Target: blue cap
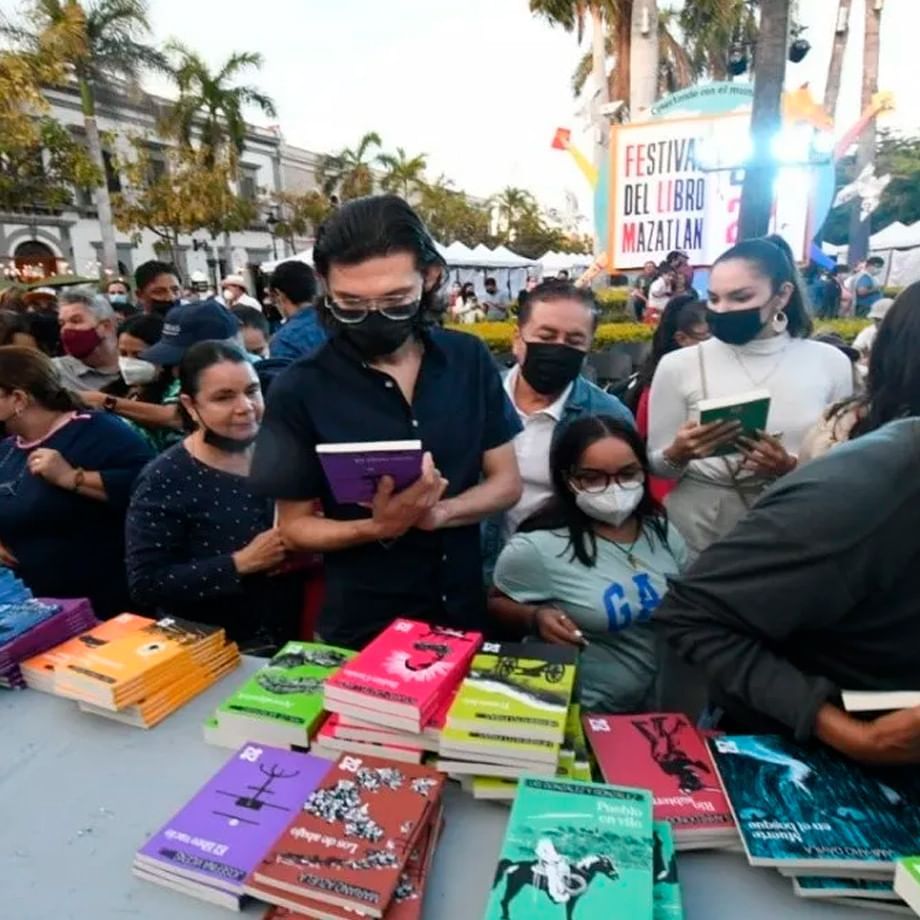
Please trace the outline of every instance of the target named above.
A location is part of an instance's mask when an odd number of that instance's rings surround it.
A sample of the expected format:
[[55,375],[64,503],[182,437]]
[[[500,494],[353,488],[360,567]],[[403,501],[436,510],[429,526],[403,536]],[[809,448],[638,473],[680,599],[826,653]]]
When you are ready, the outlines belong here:
[[186,304],[174,307],[167,313],[160,340],[139,355],[142,359],[160,366],[173,366],[179,364],[186,350],[199,342],[212,340],[225,341],[238,335],[240,327],[238,320],[228,309],[214,300],[198,303]]

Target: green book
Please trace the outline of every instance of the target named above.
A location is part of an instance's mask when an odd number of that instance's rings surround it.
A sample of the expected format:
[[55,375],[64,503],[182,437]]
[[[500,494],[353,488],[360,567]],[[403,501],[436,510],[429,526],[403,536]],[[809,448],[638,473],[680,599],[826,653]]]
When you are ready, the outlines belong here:
[[653,915],[653,849],[651,793],[643,790],[528,776],[520,781],[510,816],[485,915],[483,920],[560,920],[564,918],[629,918],[633,920],[649,920]]
[[[698,406],[701,425],[719,421],[738,421],[741,425],[741,435],[753,438],[757,437],[756,431],[766,431],[771,399],[769,391],[765,389],[758,389],[728,397],[701,400]],[[726,444],[713,453],[716,457],[738,452],[734,444]]]
[[[569,707],[565,729],[564,744],[566,749],[571,748],[573,755],[573,761],[570,775],[572,779],[588,782],[592,782],[592,773],[587,745],[582,726],[580,704],[574,703]],[[560,764],[563,757],[560,753]]]
[[440,737],[439,752],[442,758],[456,757],[469,760],[481,759],[486,762],[507,763],[511,765],[520,764],[525,766],[529,763],[546,763],[556,767],[560,757],[560,743],[539,739],[524,739],[512,736],[500,737],[448,726],[443,729]]
[[500,801],[513,801],[517,791],[518,783],[517,779],[511,779],[494,777],[474,776],[470,785],[474,799]]
[[896,865],[894,888],[896,894],[906,902],[913,912],[920,916],[920,856],[913,856],[900,859]]
[[480,734],[562,743],[567,714],[575,682],[576,649],[542,643],[486,643],[473,659],[469,674],[464,680],[447,716],[446,724],[449,728],[462,729]]
[[261,668],[219,706],[215,714],[218,724],[216,735],[230,745],[253,741],[270,745],[308,747],[311,736],[323,716],[323,688],[326,679],[356,654],[349,650],[314,643],[288,642],[265,666]]
[[670,824],[664,821],[655,821],[653,833],[653,868],[654,920],[683,920],[683,909],[681,892],[678,879],[676,855]]

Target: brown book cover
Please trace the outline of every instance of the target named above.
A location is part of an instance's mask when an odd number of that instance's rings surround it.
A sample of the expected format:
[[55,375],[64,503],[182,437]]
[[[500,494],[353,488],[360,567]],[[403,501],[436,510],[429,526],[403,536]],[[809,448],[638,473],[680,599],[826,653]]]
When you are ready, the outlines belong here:
[[255,882],[382,918],[393,897],[409,858],[425,826],[429,824],[442,794],[444,777],[432,769],[416,764],[399,764],[378,758],[343,755],[254,871]]

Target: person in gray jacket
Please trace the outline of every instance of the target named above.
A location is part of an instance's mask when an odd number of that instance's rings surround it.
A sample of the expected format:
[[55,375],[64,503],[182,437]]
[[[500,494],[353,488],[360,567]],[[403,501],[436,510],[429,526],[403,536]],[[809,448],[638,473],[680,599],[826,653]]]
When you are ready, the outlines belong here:
[[871,763],[920,763],[920,707],[895,711],[870,720],[857,719],[842,710],[840,691],[920,691],[920,443],[920,418],[906,418],[883,426],[800,468],[774,485],[730,534],[704,551],[687,573],[675,578],[654,619],[678,654],[707,675],[714,703],[725,710],[720,726],[733,733],[784,732],[803,742],[815,737],[855,760]]

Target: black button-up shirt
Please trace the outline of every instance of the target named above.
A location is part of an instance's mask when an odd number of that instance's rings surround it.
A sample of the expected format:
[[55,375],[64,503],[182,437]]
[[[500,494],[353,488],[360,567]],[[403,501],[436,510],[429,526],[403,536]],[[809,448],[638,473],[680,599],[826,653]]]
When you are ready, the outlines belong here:
[[[254,488],[276,499],[298,501],[321,499],[326,517],[348,521],[369,516],[364,507],[336,504],[315,451],[317,444],[419,439],[449,483],[445,497],[456,496],[480,482],[483,453],[513,440],[521,425],[504,391],[497,368],[485,346],[473,335],[436,329],[424,334],[424,355],[410,406],[393,377],[362,362],[347,344],[337,339],[289,367],[273,383],[252,466]],[[374,542],[326,554],[326,598],[318,629],[326,641],[348,646],[362,646],[398,615],[466,628],[483,628],[485,605],[478,524],[429,532],[414,529],[386,545]]]

